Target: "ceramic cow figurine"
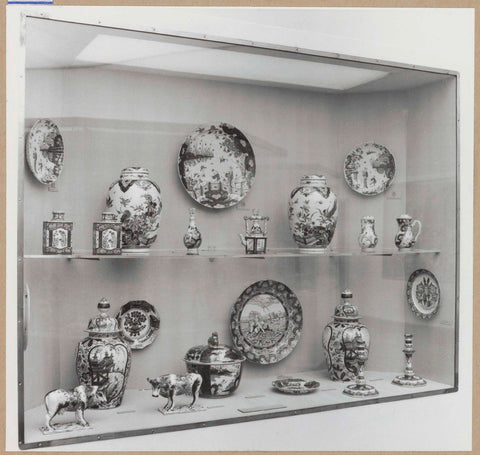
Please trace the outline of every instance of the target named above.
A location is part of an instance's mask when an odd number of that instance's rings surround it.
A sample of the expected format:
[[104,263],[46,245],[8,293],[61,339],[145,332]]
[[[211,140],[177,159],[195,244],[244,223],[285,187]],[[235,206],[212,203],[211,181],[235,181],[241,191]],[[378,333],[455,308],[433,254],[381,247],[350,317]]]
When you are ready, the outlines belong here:
[[153,379],[147,378],[147,381],[152,385],[152,396],[155,397],[161,396],[168,399],[167,404],[162,408],[166,412],[170,412],[174,410],[174,399],[176,395],[185,395],[193,397],[192,402],[188,406],[189,410],[193,408],[198,398],[202,381],[202,377],[196,373],[190,373],[183,376],[178,376],[174,374],[166,374]]
[[65,425],[56,426],[52,425],[52,420],[57,414],[61,414],[66,411],[75,412],[76,416],[77,424],[82,427],[88,427],[89,425],[84,416],[85,409],[89,407],[98,406],[101,402],[106,400],[103,393],[98,391],[98,386],[84,385],[80,385],[71,390],[57,389],[53,390],[46,394],[44,401],[47,412],[46,417],[46,430],[51,431],[57,431],[55,430],[65,431]]

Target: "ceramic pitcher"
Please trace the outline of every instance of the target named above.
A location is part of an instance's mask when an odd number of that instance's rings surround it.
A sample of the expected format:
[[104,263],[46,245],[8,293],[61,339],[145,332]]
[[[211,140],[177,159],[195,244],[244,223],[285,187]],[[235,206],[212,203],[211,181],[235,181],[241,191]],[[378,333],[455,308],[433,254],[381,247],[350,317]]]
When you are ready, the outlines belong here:
[[[403,249],[410,248],[414,246],[421,232],[422,226],[421,222],[418,220],[414,220],[410,215],[404,214],[405,215],[400,215],[397,219],[399,230],[395,237],[395,244],[399,249]],[[418,230],[415,236],[413,232],[413,226],[418,223]]]

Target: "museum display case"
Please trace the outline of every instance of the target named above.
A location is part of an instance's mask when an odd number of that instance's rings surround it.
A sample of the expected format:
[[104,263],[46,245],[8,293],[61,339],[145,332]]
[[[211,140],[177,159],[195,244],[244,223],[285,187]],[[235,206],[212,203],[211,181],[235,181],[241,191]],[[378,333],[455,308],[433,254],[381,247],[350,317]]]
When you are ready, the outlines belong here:
[[27,15],[24,19],[25,105],[19,120],[25,133],[19,140],[18,263],[18,363],[19,445],[22,449],[181,430],[317,412],[458,391],[458,270],[459,252],[458,75],[452,71],[418,67],[261,43],[162,33],[148,29],[129,30]]

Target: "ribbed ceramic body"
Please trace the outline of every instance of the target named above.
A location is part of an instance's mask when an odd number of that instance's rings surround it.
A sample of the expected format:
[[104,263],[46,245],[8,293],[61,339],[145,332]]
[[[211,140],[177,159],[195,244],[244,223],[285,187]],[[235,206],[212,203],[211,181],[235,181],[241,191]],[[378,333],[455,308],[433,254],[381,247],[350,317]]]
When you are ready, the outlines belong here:
[[89,335],[78,344],[76,356],[76,368],[78,379],[81,384],[98,386],[98,391],[104,392],[105,400],[98,407],[104,409],[113,408],[120,405],[125,391],[131,364],[131,351],[129,345],[120,338],[120,332],[116,319],[108,316],[106,312],[109,307],[103,299],[99,304],[100,315],[90,321],[87,331]]
[[300,186],[293,190],[290,197],[288,213],[291,231],[295,240],[302,252],[320,252],[326,249],[332,240],[334,234],[338,216],[337,198],[331,189],[327,186],[325,176],[310,175],[302,178]]
[[202,377],[202,383],[200,391],[200,396],[209,398],[216,397],[223,397],[231,395],[238,387],[240,382],[243,364],[245,358],[241,353],[234,349],[227,346],[218,344],[218,336],[214,332],[208,341],[208,345],[195,346],[188,351],[184,359],[189,373],[199,373]]
[[150,180],[148,169],[132,167],[123,170],[119,180],[113,183],[108,190],[106,206],[108,211],[114,212],[122,224],[122,245],[123,251],[142,250],[148,249],[155,240],[159,229],[160,215],[162,208],[161,191],[157,184]]
[[362,250],[366,251],[371,250],[375,248],[378,242],[378,238],[375,232],[375,218],[372,216],[364,216],[361,220],[361,232],[358,238],[358,242]]
[[348,301],[352,296],[351,292],[347,290],[341,295],[345,300],[337,306],[335,311],[334,320],[326,325],[323,332],[322,341],[326,357],[328,371],[331,379],[335,381],[346,381],[353,380],[358,370],[358,365],[355,359],[355,339],[358,335],[365,342],[367,353],[370,345],[370,337],[368,329],[360,321],[360,317],[357,307]]

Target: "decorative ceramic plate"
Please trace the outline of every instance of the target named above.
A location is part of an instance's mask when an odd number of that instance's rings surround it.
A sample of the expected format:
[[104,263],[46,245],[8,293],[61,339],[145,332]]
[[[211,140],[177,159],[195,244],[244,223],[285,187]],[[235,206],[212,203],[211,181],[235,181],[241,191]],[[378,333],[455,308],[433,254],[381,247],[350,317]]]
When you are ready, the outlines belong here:
[[423,319],[428,319],[434,316],[438,311],[440,303],[440,289],[439,284],[435,276],[430,271],[423,269],[418,269],[410,275],[407,285],[407,297],[409,306],[415,315]]
[[29,167],[37,180],[44,184],[49,184],[55,182],[62,171],[64,158],[64,150],[63,139],[60,133],[58,126],[50,120],[46,119],[39,119],[32,127],[28,135],[26,145],[26,157]]
[[234,126],[224,123],[207,126],[201,126],[196,129],[187,137],[180,150],[178,161],[178,172],[183,185],[191,197],[200,204],[210,208],[221,209],[234,206],[244,198],[253,185],[256,168],[253,150],[248,140],[243,133]]
[[151,344],[156,338],[160,324],[160,319],[154,307],[146,301],[140,300],[136,301],[131,301],[122,306],[119,313],[116,315],[121,333],[122,338],[130,345],[131,349],[142,349]]
[[246,357],[249,361],[262,364],[272,364],[278,362],[290,354],[298,342],[301,334],[302,326],[302,309],[299,301],[296,296],[285,284],[271,280],[264,280],[255,283],[245,289],[234,305],[231,316],[231,331],[233,340],[236,346]]
[[371,196],[380,194],[386,190],[391,184],[395,174],[395,161],[392,155],[386,147],[373,143],[367,143],[358,147],[347,155],[344,164],[344,173],[345,179],[349,187],[356,192],[364,195]]
[[283,393],[299,395],[300,394],[307,394],[315,391],[319,388],[320,384],[318,381],[312,380],[308,380],[297,378],[289,378],[285,379],[279,379],[272,382],[272,386],[277,390]]

